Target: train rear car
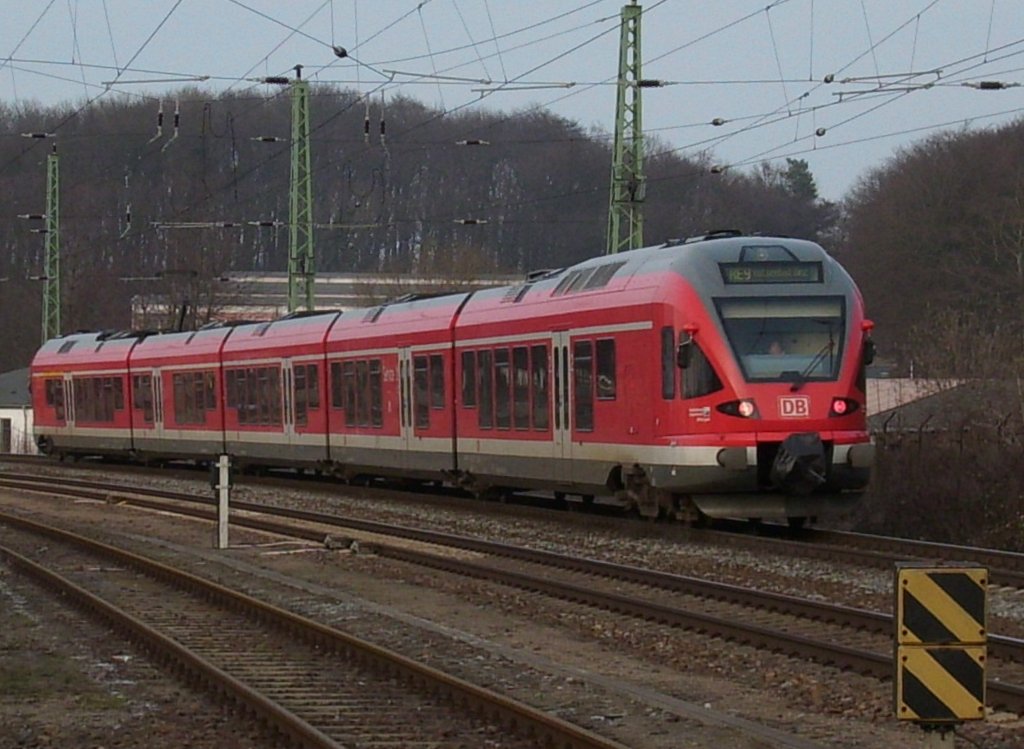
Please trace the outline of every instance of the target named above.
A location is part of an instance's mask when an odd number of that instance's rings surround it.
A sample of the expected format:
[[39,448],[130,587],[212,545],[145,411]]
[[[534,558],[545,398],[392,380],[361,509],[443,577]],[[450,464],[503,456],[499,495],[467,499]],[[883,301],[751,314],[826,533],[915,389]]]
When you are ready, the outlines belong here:
[[102,455],[122,453],[131,450],[132,426],[127,404],[129,356],[138,339],[133,336],[125,337],[101,333],[73,334],[46,342],[33,359],[30,369],[30,384],[37,444],[43,453],[61,455]]

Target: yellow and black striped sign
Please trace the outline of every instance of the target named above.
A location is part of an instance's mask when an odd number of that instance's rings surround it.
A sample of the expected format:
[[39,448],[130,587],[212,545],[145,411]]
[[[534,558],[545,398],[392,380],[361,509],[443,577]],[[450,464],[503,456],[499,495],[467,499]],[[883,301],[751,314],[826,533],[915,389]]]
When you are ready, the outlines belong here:
[[897,677],[896,682],[898,719],[941,723],[983,719],[985,715],[985,670],[986,648],[982,646],[959,647],[951,646],[934,647],[932,646],[899,646],[897,656]]
[[895,615],[896,660],[895,707],[898,718],[927,723],[943,723],[983,719],[985,714],[986,612],[988,571],[983,568],[959,566],[938,567],[915,564],[897,565]]
[[897,643],[902,644],[985,644],[985,639],[987,569],[982,568],[947,568],[902,566],[897,571]]

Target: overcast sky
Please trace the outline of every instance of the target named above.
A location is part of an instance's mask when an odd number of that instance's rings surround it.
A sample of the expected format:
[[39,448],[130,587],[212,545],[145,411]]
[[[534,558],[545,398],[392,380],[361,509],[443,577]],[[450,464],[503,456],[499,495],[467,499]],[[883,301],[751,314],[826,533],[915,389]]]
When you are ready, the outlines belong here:
[[[243,90],[255,85],[246,79],[288,73],[296,63],[306,66],[302,76],[388,97],[403,93],[447,110],[517,110],[538,104],[583,125],[613,131],[621,0],[41,0],[0,0],[0,100],[8,105],[74,103],[121,94],[151,97],[154,114],[161,94],[201,76],[210,90]],[[643,89],[645,134],[689,156],[708,151],[716,164],[743,169],[764,160],[807,159],[824,198],[840,199],[870,167],[880,165],[898,149],[941,129],[982,128],[1008,122],[1024,114],[1024,10],[1021,0],[646,0],[642,25],[643,78],[665,81],[664,87]],[[998,90],[976,88],[982,80],[1012,85]],[[343,46],[350,56],[339,59],[332,48]]]

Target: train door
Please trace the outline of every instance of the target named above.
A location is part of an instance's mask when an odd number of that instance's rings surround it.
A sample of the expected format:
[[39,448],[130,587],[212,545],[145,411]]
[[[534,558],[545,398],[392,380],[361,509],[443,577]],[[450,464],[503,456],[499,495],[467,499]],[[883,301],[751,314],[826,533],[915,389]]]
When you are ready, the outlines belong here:
[[63,388],[65,388],[65,426],[70,430],[74,430],[75,426],[75,383],[70,374],[66,374],[63,378]]
[[290,446],[295,442],[295,380],[293,362],[289,359],[284,359],[282,363],[281,383],[282,391],[282,414],[284,443]]
[[398,349],[400,421],[400,433],[399,448],[401,455],[397,457],[397,464],[404,467],[410,464],[409,453],[414,447],[414,441],[413,362],[411,351],[409,347],[402,347]]
[[552,408],[553,446],[552,461],[554,478],[559,481],[569,481],[571,477],[572,439],[572,428],[570,419],[572,382],[569,356],[570,344],[568,332],[563,331],[553,333],[552,344],[552,374],[553,389]]

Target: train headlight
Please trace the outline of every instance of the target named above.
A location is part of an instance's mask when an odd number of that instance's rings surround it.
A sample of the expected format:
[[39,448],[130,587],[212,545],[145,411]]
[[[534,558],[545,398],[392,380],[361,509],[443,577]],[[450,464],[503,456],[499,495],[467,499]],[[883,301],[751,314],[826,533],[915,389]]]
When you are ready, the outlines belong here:
[[829,414],[832,417],[836,417],[848,415],[853,413],[859,408],[860,404],[856,401],[852,399],[835,397],[832,401]]
[[741,399],[720,404],[716,407],[718,411],[725,414],[742,418],[753,419],[759,418],[759,413],[755,402],[751,399]]

